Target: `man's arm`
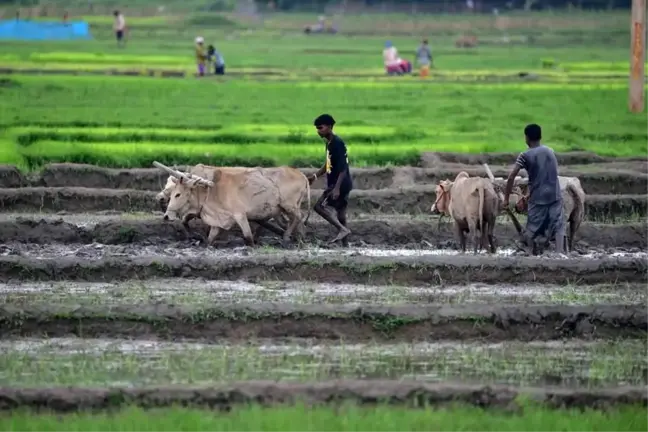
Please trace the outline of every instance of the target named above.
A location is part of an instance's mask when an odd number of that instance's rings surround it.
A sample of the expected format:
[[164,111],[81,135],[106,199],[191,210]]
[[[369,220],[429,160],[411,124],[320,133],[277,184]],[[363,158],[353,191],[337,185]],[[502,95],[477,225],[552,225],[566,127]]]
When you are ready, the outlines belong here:
[[319,170],[308,178],[310,184],[312,184],[317,178],[322,176],[326,171],[326,162]]
[[510,195],[512,191],[514,185],[515,179],[519,172],[522,168],[526,169],[526,160],[523,152],[518,157],[515,163],[514,167],[511,171],[508,177],[504,197],[504,205],[508,206],[509,200]]
[[342,183],[346,175],[346,171],[348,167],[346,147],[344,143],[340,141],[337,141],[331,150],[331,155],[332,163],[340,173],[338,176],[334,189],[339,192]]

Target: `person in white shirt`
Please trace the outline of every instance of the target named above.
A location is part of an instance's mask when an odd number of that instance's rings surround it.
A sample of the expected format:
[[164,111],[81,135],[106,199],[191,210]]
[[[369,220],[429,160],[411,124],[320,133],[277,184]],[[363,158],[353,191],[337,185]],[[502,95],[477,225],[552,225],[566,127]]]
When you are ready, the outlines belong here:
[[118,46],[121,45],[125,45],[124,34],[126,26],[125,21],[124,15],[117,10],[115,10],[113,14],[115,18],[114,25],[114,29],[117,41]]
[[387,72],[389,74],[395,73],[400,75],[407,72],[411,72],[411,64],[404,60],[399,57],[397,50],[390,41],[386,41],[385,45],[385,49],[383,51],[383,55],[384,65]]

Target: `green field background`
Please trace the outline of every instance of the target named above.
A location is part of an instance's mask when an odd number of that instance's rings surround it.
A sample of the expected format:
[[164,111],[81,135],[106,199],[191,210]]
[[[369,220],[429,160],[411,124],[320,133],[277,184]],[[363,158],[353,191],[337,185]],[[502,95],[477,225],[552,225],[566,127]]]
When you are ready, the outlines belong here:
[[[3,42],[0,67],[16,72],[0,77],[0,162],[35,170],[50,162],[92,163],[112,167],[149,167],[154,159],[169,164],[279,165],[319,166],[325,150],[312,125],[314,117],[327,111],[337,119],[336,131],[347,143],[353,166],[417,165],[423,151],[446,151],[472,153],[521,151],[525,149],[522,130],[527,123],[536,122],[543,126],[545,142],[558,151],[591,151],[604,156],[646,156],[647,116],[627,112],[628,34],[627,13],[510,13],[504,28],[492,16],[426,15],[335,16],[340,35],[303,35],[303,25],[316,21],[317,14],[267,14],[255,19],[229,13],[208,13],[172,4],[162,13],[139,1],[126,11],[130,29],[127,48],[117,47],[112,34],[112,5],[98,3],[90,16],[85,5],[52,3],[39,10],[23,9],[41,20],[55,20],[65,10],[90,22],[94,40],[69,42]],[[432,78],[422,81],[416,76],[386,77],[381,64],[381,52],[385,39],[393,40],[403,57],[411,59],[421,37],[429,37],[435,61]],[[193,38],[200,34],[225,54],[228,76],[194,78]],[[185,77],[175,78],[110,76],[116,71],[152,72],[181,71]],[[454,41],[468,30],[479,36],[480,45],[473,49],[455,48]],[[61,70],[64,75],[25,75],[25,69]],[[74,72],[106,73],[99,76],[70,76]]]

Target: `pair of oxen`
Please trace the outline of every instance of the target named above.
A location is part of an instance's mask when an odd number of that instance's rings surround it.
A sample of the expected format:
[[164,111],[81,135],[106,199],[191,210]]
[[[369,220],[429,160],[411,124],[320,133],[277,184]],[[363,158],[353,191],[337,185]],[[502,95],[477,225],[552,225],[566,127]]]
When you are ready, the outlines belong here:
[[[271,168],[218,167],[199,164],[193,167],[188,173],[170,168],[158,162],[153,162],[155,166],[168,173],[169,177],[164,188],[157,196],[164,211],[164,220],[181,220],[189,235],[193,234],[189,226],[189,221],[195,218],[199,218],[210,227],[209,236],[205,239],[207,245],[212,245],[220,233],[239,225],[247,245],[253,246],[257,237],[252,231],[249,222],[253,222],[281,236],[284,244],[289,243],[295,230],[301,237],[310,214],[310,184],[306,176],[299,170],[286,166]],[[305,197],[308,201],[308,213],[303,220],[301,206]]]
[[[508,208],[509,203],[504,203],[504,197],[501,189],[488,166],[483,164],[489,178],[471,177],[465,172],[460,172],[453,181],[447,179],[440,181],[436,188],[436,199],[431,208],[432,213],[451,216],[455,222],[455,230],[462,252],[466,252],[466,233],[470,233],[473,237],[475,254],[488,244],[490,253],[496,253],[496,246],[493,233],[497,216],[505,211],[511,219],[518,233],[522,234],[523,229],[515,216]],[[585,194],[578,178],[559,176],[559,180],[562,196],[563,216],[569,227],[569,234],[565,229],[566,243],[569,250],[573,250],[573,244],[574,236],[584,218],[584,210]],[[516,183],[512,195],[516,202],[515,208],[517,213],[526,213],[528,209],[528,180],[517,176]],[[537,251],[534,245],[526,245],[532,252]],[[545,248],[550,239],[546,237]]]

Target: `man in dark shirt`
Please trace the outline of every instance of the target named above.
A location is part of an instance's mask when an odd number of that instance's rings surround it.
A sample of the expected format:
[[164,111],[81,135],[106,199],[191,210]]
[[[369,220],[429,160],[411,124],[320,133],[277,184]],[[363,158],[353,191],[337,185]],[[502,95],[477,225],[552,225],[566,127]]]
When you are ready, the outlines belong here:
[[[333,133],[333,127],[336,121],[328,114],[323,114],[316,118],[314,122],[318,135],[326,141],[326,161],[323,167],[308,179],[311,184],[326,172],[327,176],[327,188],[314,206],[314,210],[327,221],[339,230],[337,236],[331,240],[330,244],[342,240],[346,246],[346,238],[351,232],[347,227],[346,211],[348,206],[348,197],[353,187],[348,163],[346,146],[342,139]],[[332,208],[336,213],[331,212],[327,207]]]
[[564,222],[562,204],[562,198],[558,176],[558,166],[556,157],[552,149],[541,144],[541,127],[536,124],[530,124],[524,129],[526,143],[529,149],[518,156],[515,165],[508,178],[505,192],[504,203],[508,206],[510,194],[514,185],[515,178],[521,169],[525,169],[528,174],[529,199],[528,204],[528,215],[526,229],[523,235],[524,243],[535,252],[535,238],[546,234],[547,239],[556,238],[556,252],[564,253]]

